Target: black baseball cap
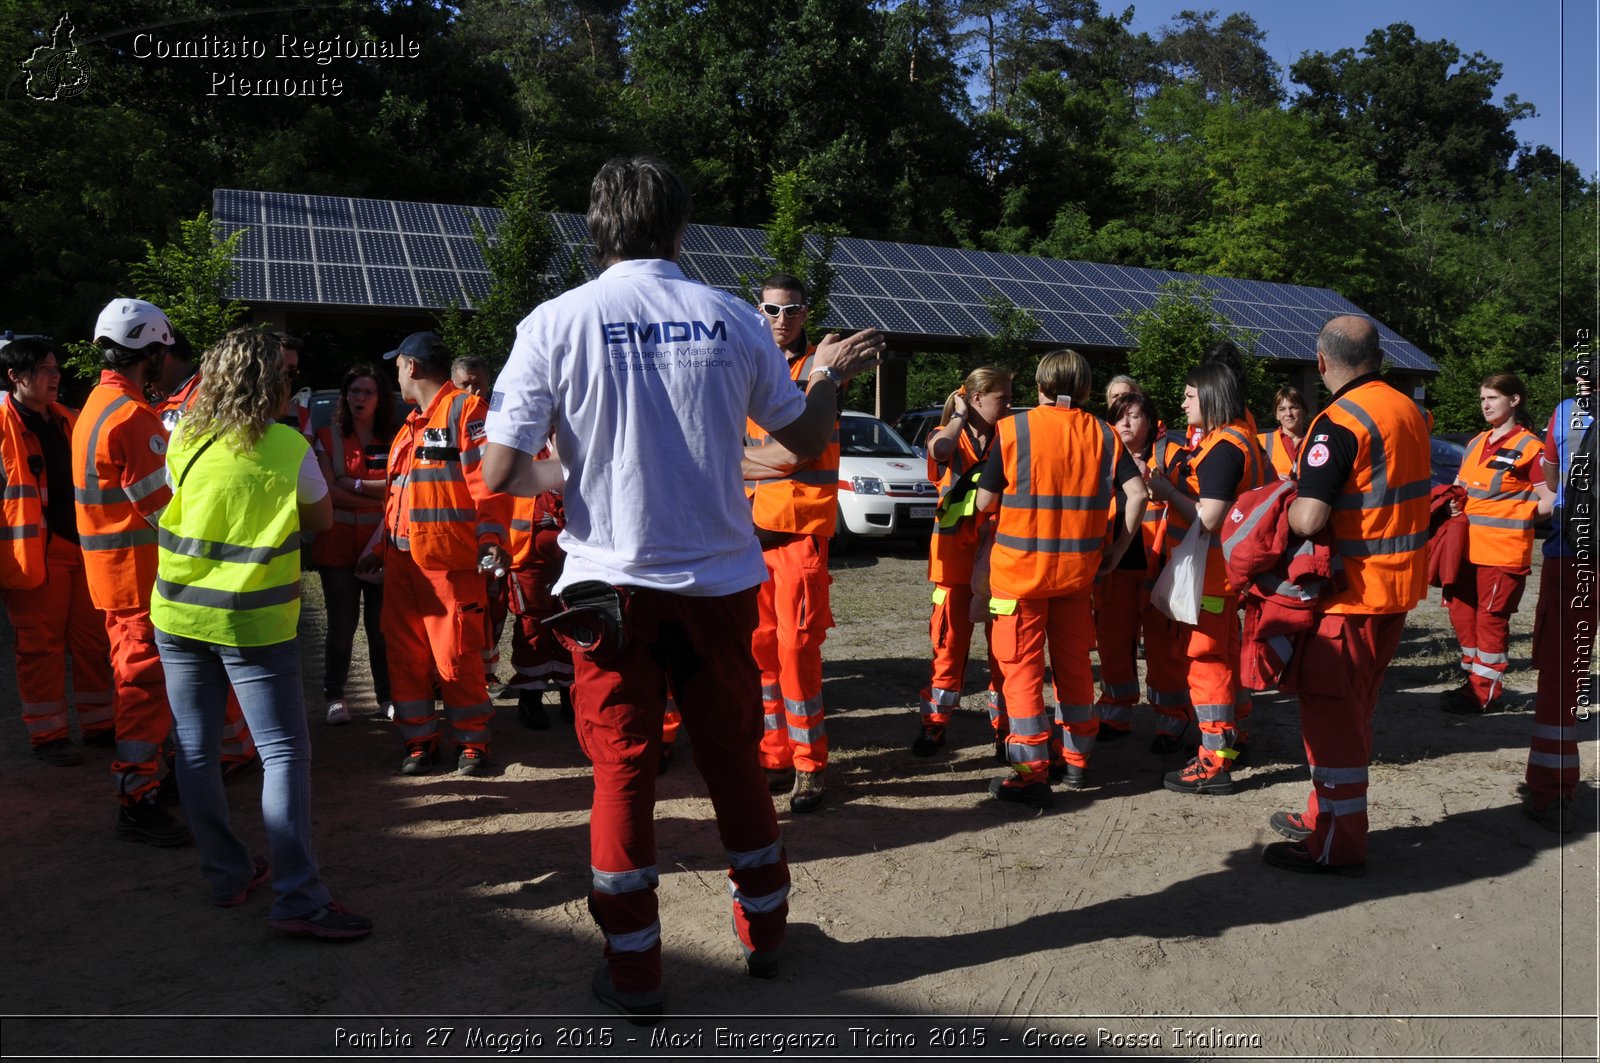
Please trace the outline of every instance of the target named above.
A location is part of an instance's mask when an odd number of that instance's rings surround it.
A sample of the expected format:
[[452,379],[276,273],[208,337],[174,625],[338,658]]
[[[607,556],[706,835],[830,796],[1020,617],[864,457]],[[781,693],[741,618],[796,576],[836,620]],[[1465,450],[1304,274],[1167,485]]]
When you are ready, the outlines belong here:
[[392,360],[399,356],[403,356],[427,363],[447,371],[451,368],[453,360],[443,340],[435,331],[424,331],[411,334],[404,339],[395,350],[388,352],[383,356],[385,360]]

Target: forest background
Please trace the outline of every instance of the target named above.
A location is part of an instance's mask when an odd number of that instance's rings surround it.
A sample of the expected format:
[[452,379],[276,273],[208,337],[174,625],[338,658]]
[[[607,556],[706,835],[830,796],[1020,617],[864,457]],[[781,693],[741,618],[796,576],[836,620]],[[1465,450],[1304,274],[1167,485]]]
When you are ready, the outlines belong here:
[[[1090,0],[473,0],[453,4],[343,0],[286,7],[165,0],[72,3],[76,41],[90,74],[80,96],[45,103],[27,97],[15,72],[60,18],[60,0],[9,0],[0,19],[0,59],[10,78],[0,111],[5,177],[0,184],[0,326],[81,341],[104,301],[139,289],[138,269],[181,240],[181,224],[209,208],[214,187],[584,211],[590,176],[607,157],[648,151],[672,161],[693,183],[698,222],[937,244],[1320,286],[1335,289],[1434,356],[1444,369],[1428,395],[1440,430],[1477,429],[1477,382],[1488,372],[1511,368],[1533,385],[1535,410],[1548,411],[1559,392],[1559,356],[1596,323],[1597,182],[1544,145],[1519,144],[1511,126],[1533,104],[1497,94],[1501,65],[1445,40],[1424,40],[1404,21],[1373,29],[1361,48],[1308,53],[1281,70],[1250,15],[1186,11],[1154,34],[1133,30],[1133,7],[1115,11]],[[152,61],[136,54],[133,32],[143,26],[166,38],[418,41],[408,59]],[[241,79],[339,77],[340,96],[212,96],[211,72],[223,67]],[[941,393],[962,367],[993,352],[993,340],[969,353],[916,359],[912,398]],[[325,337],[313,382],[332,386],[345,363],[373,355]]]

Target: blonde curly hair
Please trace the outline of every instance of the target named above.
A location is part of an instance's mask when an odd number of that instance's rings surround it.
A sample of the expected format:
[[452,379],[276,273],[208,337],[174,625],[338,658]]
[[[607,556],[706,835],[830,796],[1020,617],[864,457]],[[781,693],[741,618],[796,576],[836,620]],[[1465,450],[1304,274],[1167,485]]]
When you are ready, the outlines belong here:
[[290,383],[283,367],[280,336],[260,328],[241,328],[231,331],[201,356],[201,381],[190,405],[184,412],[177,430],[194,438],[224,437],[230,447],[240,454],[253,449],[282,412],[290,392]]

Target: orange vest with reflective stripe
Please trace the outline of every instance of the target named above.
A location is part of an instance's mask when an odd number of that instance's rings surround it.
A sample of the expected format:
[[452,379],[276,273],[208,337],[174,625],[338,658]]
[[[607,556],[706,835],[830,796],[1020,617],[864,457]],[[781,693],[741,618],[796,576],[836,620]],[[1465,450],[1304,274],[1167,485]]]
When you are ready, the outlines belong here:
[[166,481],[165,457],[167,434],[161,422],[128,378],[112,370],[103,370],[100,384],[90,393],[71,436],[77,523],[91,601],[100,610],[148,609],[157,569],[157,531],[146,515],[156,519],[172,496]]
[[[1244,454],[1244,465],[1235,497],[1266,482],[1266,461],[1252,426],[1242,419],[1213,430],[1203,437],[1188,459],[1187,474],[1178,480],[1192,498],[1199,499],[1199,468],[1218,445],[1234,446]],[[1203,593],[1208,596],[1223,596],[1232,593],[1233,589],[1227,578],[1225,561],[1222,549],[1222,535],[1221,531],[1210,536]],[[1179,540],[1190,526],[1173,508],[1169,508],[1169,529],[1180,529]]]
[[[817,457],[801,463],[785,476],[754,482],[751,492],[753,524],[757,527],[771,531],[830,536],[836,529],[839,457],[840,449],[838,422],[836,418],[833,434],[826,449]],[[790,362],[791,378],[804,385],[813,363],[814,345],[808,348],[806,355]],[[771,439],[751,420],[747,425],[747,443],[751,446],[763,445]]]
[[[981,514],[970,518],[964,518],[947,528],[935,523],[930,545],[928,579],[936,584],[955,585],[970,583],[983,518]],[[968,434],[963,428],[950,459],[942,468],[929,456],[928,463],[929,478],[936,480],[941,501],[957,480],[980,461]]]
[[436,571],[465,571],[477,567],[479,544],[504,545],[511,517],[511,496],[489,492],[482,478],[481,465],[487,407],[484,401],[446,381],[425,411],[412,411],[390,451],[389,492],[384,519],[390,543],[409,552],[419,568]]
[[[511,554],[513,567],[525,568],[533,556],[537,533],[540,528],[560,528],[566,526],[561,493],[556,491],[546,491],[534,497],[511,496],[511,519],[506,549]],[[550,458],[550,449],[546,446],[535,457],[535,461]]]
[[1045,405],[1004,419],[996,426],[997,442],[1007,481],[1002,497],[990,559],[992,596],[1005,599],[1087,596],[1112,534],[1115,511],[1114,472],[1122,444],[1110,426],[1084,410]]
[[[44,458],[39,442],[24,424],[14,395],[0,392],[0,513],[4,518],[0,528],[0,589],[26,590],[38,587],[46,578],[45,545],[46,535],[45,506],[48,500],[48,484],[41,479]],[[46,416],[58,422],[70,440],[76,416],[73,411],[57,403],[49,403]],[[63,483],[57,490],[67,490]]]
[[1346,578],[1346,587],[1318,605],[1324,612],[1347,614],[1384,614],[1408,611],[1427,594],[1427,548],[1431,486],[1431,448],[1424,420],[1414,401],[1381,381],[1371,381],[1347,392],[1313,419],[1297,464],[1297,473],[1315,448],[1318,423],[1325,418],[1351,431],[1358,444],[1357,458],[1341,493],[1334,501],[1330,524]]
[[[379,510],[355,510],[340,507],[336,502],[333,513],[333,526],[318,534],[309,546],[310,563],[320,567],[353,567],[378,526],[382,523],[383,513]],[[359,443],[355,436],[345,436],[335,423],[330,423],[315,431],[315,446],[328,457],[334,478],[346,476],[369,481],[385,479],[388,463],[387,442],[374,437],[372,446],[382,451],[369,454]]]
[[[1181,538],[1181,531],[1174,533],[1168,521],[1168,507],[1165,502],[1157,501],[1152,494],[1142,519],[1141,534],[1148,570],[1153,573],[1159,569],[1158,559],[1166,555]],[[1154,478],[1172,479],[1173,470],[1179,463],[1186,449],[1181,443],[1166,437],[1156,437],[1147,466],[1148,474],[1145,478],[1147,484]]]
[[1468,446],[1457,477],[1466,490],[1467,500],[1463,509],[1469,524],[1467,557],[1473,564],[1507,568],[1527,568],[1531,562],[1537,504],[1533,478],[1542,443],[1534,433],[1519,425],[1491,447],[1488,431],[1474,438]]
[[1293,471],[1299,447],[1295,447],[1293,454],[1281,428],[1258,436],[1258,441],[1261,445],[1268,463],[1278,479],[1288,478]]

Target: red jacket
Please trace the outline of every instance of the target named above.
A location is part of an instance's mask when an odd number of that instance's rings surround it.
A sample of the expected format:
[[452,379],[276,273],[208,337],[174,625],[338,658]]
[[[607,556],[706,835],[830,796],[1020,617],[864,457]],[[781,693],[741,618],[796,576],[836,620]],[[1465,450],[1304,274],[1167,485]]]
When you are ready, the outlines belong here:
[[[1459,485],[1436,485],[1432,490],[1430,501],[1430,536],[1428,550],[1428,585],[1442,588],[1451,586],[1457,579],[1462,564],[1466,557],[1469,522],[1464,512],[1466,497],[1466,491]],[[1451,517],[1449,508],[1452,501],[1458,506],[1458,515]]]

